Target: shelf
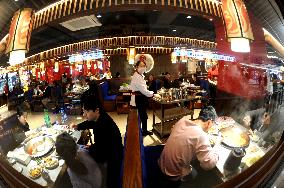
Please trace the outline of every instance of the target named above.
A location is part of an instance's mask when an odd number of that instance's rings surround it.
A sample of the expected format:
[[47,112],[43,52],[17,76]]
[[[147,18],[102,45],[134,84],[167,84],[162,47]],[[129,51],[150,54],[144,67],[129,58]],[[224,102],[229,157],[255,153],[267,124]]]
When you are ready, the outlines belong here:
[[169,101],[170,102],[158,100],[154,99],[152,100],[160,104],[174,104],[183,102],[195,100],[195,97],[190,96],[186,99],[180,99]]
[[162,118],[162,111],[160,110],[155,111],[154,114],[156,116],[162,121],[166,121],[180,118],[187,115],[192,115],[193,113],[193,111],[182,107],[175,107],[177,108],[165,109],[164,112],[164,118]]
[[[169,135],[170,135],[171,131],[171,130],[173,126],[179,119],[174,119],[176,120],[167,121],[163,123],[163,125],[160,123],[156,123],[153,127],[153,131],[158,133],[159,135],[157,136],[163,137]],[[163,126],[162,128],[161,130],[161,126]]]

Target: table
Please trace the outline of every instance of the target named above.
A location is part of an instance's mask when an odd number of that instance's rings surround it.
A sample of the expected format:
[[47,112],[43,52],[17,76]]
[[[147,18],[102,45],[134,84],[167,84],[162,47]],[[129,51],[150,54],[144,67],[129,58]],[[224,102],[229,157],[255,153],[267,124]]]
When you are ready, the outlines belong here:
[[[252,165],[255,161],[253,163],[252,159],[255,157],[261,157],[265,155],[265,153],[264,149],[259,147],[256,142],[254,142],[250,140],[250,144],[249,144],[248,148],[244,149],[246,150],[246,154],[242,159],[241,163],[242,163],[239,168],[239,169],[234,172],[231,172],[224,169],[224,165],[229,156],[231,149],[228,148],[222,145],[222,144],[216,147],[217,152],[219,155],[219,159],[216,165],[216,169],[215,169],[217,174],[222,180],[223,181],[230,179],[244,171],[244,170]],[[246,128],[241,125],[237,123],[234,124],[234,125],[243,130],[247,130]]]
[[[185,108],[183,104],[188,101],[193,101],[196,99],[193,97],[189,97],[185,99],[174,100],[169,102],[153,99],[153,104],[154,102],[159,103],[161,107],[160,110],[156,110],[154,104],[152,105],[153,107],[153,130],[155,131],[162,137],[166,135],[170,134],[170,132],[172,125],[184,116],[189,115],[191,115],[191,119],[193,119],[194,109],[194,104],[193,102],[191,103],[192,107],[190,109],[192,110]],[[173,105],[175,104],[180,104],[180,106],[173,107],[168,109],[164,109],[166,105]],[[161,123],[156,123],[155,120],[156,115],[161,121]]]
[[[27,166],[26,166],[18,162],[17,161],[14,165],[13,163],[13,168],[17,169],[22,168],[22,172],[21,173],[26,177],[30,179],[38,184],[43,186],[47,186],[48,185],[46,181],[45,181],[41,175],[39,178],[35,179],[30,178],[28,174],[29,174],[28,169],[30,166],[37,165],[37,163],[33,157]],[[60,159],[59,161],[59,165],[57,168],[50,170],[46,169],[53,183],[55,183],[57,180],[59,176],[59,174],[63,174],[66,171],[67,167],[63,159]],[[77,141],[78,141],[81,135],[81,132],[79,131],[75,131],[70,135]],[[55,148],[53,148],[50,152],[45,155],[44,157],[51,156],[55,156],[56,158],[58,157],[56,154]],[[15,152],[16,151],[21,153],[25,153],[23,145],[19,145],[21,146],[17,148],[13,151]],[[54,135],[49,135],[54,141],[58,134]],[[57,125],[58,128],[60,128],[60,125]]]

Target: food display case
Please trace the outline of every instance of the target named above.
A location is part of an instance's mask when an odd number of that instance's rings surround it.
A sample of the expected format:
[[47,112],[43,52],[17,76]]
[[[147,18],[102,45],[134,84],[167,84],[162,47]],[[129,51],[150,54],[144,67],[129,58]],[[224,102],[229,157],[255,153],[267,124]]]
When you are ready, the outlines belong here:
[[[172,127],[172,125],[184,116],[189,115],[193,118],[194,100],[195,102],[196,98],[190,95],[188,95],[188,91],[187,88],[182,88],[178,89],[174,88],[170,89],[167,90],[162,88],[157,92],[158,94],[153,99],[153,130],[155,131],[162,137],[169,135]],[[186,102],[190,102],[191,105],[189,110],[185,104]],[[161,123],[156,123],[156,118],[160,119]]]

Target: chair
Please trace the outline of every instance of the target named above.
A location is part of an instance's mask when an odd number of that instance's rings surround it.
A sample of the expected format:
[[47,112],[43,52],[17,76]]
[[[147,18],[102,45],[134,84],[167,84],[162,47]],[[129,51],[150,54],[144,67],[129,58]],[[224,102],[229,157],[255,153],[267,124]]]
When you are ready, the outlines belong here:
[[104,82],[100,84],[100,88],[102,96],[104,109],[107,111],[115,111],[115,107],[116,95],[108,95],[109,87],[109,85],[107,81]]
[[93,143],[92,138],[92,134],[90,130],[89,129],[85,129],[87,130],[83,130],[81,133],[81,136],[77,143],[81,145],[88,145],[90,142],[91,146]]

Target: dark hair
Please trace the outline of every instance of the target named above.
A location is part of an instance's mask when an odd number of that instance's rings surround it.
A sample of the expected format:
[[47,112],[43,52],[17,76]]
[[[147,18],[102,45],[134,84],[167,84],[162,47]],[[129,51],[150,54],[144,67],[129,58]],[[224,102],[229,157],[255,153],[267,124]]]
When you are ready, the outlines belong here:
[[171,73],[167,72],[163,75],[167,75]]
[[60,157],[62,157],[65,161],[68,167],[77,174],[80,175],[82,174],[85,175],[89,172],[88,171],[85,165],[77,159],[76,160],[77,150],[77,145],[75,141],[68,133],[64,132],[63,133],[57,136],[55,145],[56,149],[56,151]]
[[146,66],[146,63],[142,61],[137,61],[135,65],[135,67],[138,67],[141,62],[145,64]]
[[216,121],[214,120],[218,117],[216,112],[214,108],[215,107],[209,106],[204,107],[201,111],[200,111],[198,119],[200,119],[204,122],[208,121],[209,120]]
[[21,116],[25,113],[23,112],[28,112],[30,109],[28,105],[29,104],[23,103],[22,105],[18,106],[17,107],[17,115],[19,116]]
[[115,78],[116,77],[117,79],[120,75],[120,72],[116,72]]
[[91,110],[95,111],[98,107],[100,112],[100,113],[104,111],[102,107],[102,103],[98,92],[99,92],[95,86],[91,87],[90,85],[90,89],[83,93],[81,97],[81,103],[85,110]]

